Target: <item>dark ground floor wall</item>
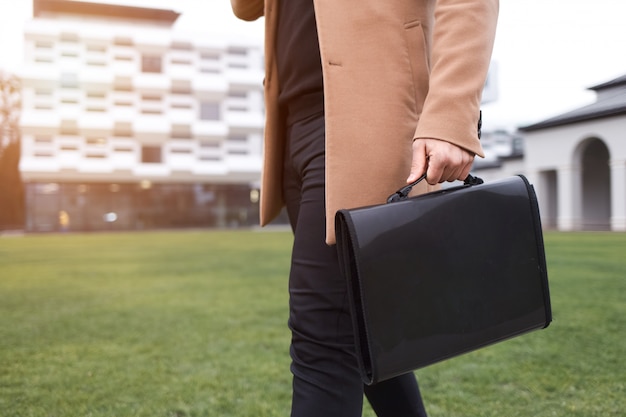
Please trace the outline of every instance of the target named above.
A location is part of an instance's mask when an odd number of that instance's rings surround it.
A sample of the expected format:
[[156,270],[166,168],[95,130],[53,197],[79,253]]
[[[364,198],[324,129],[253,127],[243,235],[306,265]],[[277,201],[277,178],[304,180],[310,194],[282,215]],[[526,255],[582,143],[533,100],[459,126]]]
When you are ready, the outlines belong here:
[[256,225],[258,221],[258,191],[245,184],[202,184],[136,183],[94,183],[26,182],[24,186],[25,192],[25,232],[81,231],[132,230],[141,230],[161,228],[210,227],[239,227]]

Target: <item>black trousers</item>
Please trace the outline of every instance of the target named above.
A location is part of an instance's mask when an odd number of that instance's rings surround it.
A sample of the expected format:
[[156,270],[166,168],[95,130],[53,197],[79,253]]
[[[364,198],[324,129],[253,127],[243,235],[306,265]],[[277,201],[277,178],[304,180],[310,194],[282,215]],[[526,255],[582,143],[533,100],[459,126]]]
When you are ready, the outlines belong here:
[[335,247],[325,244],[325,177],[324,114],[320,112],[287,125],[287,141],[284,171],[284,190],[289,218],[294,232],[294,242],[289,282],[290,300],[289,326],[292,332],[291,354],[293,379],[292,417],[361,417],[364,392],[378,417],[422,417],[426,415],[415,376],[411,373],[371,386],[364,386],[359,376],[355,354],[352,323],[348,307],[347,286],[341,276]]

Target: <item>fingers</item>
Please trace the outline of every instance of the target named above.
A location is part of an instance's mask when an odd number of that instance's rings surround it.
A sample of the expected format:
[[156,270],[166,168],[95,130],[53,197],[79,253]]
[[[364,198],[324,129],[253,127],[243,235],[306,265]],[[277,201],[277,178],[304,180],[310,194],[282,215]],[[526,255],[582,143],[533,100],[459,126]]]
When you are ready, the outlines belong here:
[[407,179],[407,183],[411,183],[415,181],[424,174],[428,165],[426,146],[425,142],[421,140],[417,140],[413,142],[413,155],[410,173],[409,177]]
[[470,172],[474,158],[473,154],[451,143],[445,141],[434,139],[417,139],[413,145],[413,161],[408,182],[417,179],[426,169],[426,178],[428,183],[432,185],[447,181],[464,180]]

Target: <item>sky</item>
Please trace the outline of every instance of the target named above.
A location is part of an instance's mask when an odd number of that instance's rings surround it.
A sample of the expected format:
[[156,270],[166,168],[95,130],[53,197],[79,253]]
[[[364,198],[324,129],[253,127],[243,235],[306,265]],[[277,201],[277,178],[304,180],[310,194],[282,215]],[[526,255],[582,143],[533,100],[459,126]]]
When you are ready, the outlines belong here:
[[[587,88],[626,74],[626,0],[501,0],[497,34],[493,55],[498,85],[498,97],[496,101],[483,105],[484,131],[504,128],[512,131],[517,127],[534,123],[593,102],[596,95]],[[232,14],[228,0],[104,0],[113,3],[170,8],[181,13],[175,29],[199,33],[199,36],[219,36],[225,34],[236,34],[263,41],[263,21],[250,23],[237,20]],[[22,58],[22,24],[32,15],[32,2],[28,0],[0,0],[0,70],[18,71]]]

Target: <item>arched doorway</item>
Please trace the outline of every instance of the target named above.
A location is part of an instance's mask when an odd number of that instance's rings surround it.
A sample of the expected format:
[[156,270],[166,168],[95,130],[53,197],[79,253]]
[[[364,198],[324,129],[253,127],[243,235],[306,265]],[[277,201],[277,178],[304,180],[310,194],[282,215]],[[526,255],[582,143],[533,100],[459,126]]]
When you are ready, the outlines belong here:
[[559,208],[558,201],[558,185],[557,170],[547,170],[540,172],[541,195],[539,196],[540,200],[541,217],[542,227],[546,229],[558,229],[558,212]]
[[582,207],[581,230],[610,230],[611,206],[611,183],[609,162],[610,158],[610,154],[606,145],[602,140],[595,138],[590,138],[581,143],[578,152],[581,170],[581,187]]

